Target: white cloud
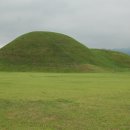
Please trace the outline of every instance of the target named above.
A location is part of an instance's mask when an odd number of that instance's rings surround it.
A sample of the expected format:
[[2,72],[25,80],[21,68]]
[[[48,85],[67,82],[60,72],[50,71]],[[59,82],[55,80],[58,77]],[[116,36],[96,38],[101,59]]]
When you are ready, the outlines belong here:
[[0,23],[0,44],[8,43],[8,42],[21,34],[25,33],[29,31],[39,30],[43,30],[55,31],[67,34],[73,36],[80,41],[91,47],[105,48],[130,47],[130,42],[129,38],[130,30],[130,1],[128,0],[52,0],[1,0],[0,9],[0,14],[1,18]]

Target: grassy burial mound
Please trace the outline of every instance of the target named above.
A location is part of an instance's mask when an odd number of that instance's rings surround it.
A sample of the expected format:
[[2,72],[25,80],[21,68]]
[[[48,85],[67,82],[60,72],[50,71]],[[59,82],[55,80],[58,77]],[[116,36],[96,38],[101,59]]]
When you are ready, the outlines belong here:
[[71,70],[75,71],[79,68],[78,66],[82,64],[91,63],[92,57],[91,51],[89,49],[72,38],[62,34],[49,32],[32,32],[27,34],[26,34],[19,37],[4,47],[0,50],[0,63],[2,64],[0,69],[19,70],[28,71],[32,70],[33,71],[71,71]]
[[129,71],[130,69],[130,56],[124,53],[123,53],[116,51],[109,50],[97,49],[91,49],[92,52],[95,56],[95,61],[98,61],[95,63],[99,66],[103,66],[101,67],[106,68],[109,70],[110,69],[116,71]]
[[[109,50],[107,54],[104,50],[92,50],[83,45],[74,39],[70,37],[63,34],[56,33],[50,32],[42,32],[38,31],[40,32],[33,32],[25,34],[17,38],[16,39],[5,46],[0,50],[0,70],[3,71],[33,71],[54,72],[90,72],[103,71],[107,69],[124,68],[129,68],[130,66],[130,56],[125,55],[121,53],[111,52]],[[118,54],[120,55],[116,57],[115,55],[119,55]]]

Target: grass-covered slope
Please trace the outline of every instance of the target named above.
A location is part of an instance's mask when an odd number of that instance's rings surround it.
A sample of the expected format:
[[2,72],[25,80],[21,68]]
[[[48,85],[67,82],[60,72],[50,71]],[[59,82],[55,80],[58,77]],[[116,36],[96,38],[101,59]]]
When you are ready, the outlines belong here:
[[72,70],[77,71],[74,69],[78,68],[79,65],[89,63],[89,65],[92,61],[92,57],[93,57],[90,50],[85,46],[81,44],[77,41],[72,38],[62,34],[49,32],[32,32],[27,34],[26,34],[19,37],[4,47],[0,50],[0,59],[1,67],[0,69],[17,70],[25,70],[40,71],[70,71]]
[[0,71],[33,71],[54,72],[94,72],[108,70],[120,70],[126,68],[130,68],[130,56],[112,51],[99,50],[95,49],[90,49],[80,43],[74,39],[70,37],[63,34],[56,33],[50,32],[42,32],[38,31],[40,32],[33,32],[25,34],[17,38],[13,41],[5,46],[0,50]]
[[92,52],[95,56],[95,61],[98,61],[95,63],[99,66],[106,67],[104,68],[112,69],[117,71],[124,70],[129,70],[130,68],[130,56],[126,54],[120,52],[108,50],[98,49],[91,49]]

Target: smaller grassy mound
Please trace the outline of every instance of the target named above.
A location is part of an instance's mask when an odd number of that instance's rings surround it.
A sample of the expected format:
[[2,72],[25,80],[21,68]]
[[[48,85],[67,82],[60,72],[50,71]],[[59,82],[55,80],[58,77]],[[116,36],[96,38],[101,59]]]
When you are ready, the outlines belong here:
[[110,68],[118,71],[122,69],[122,70],[125,69],[130,69],[130,56],[126,54],[120,52],[108,50],[98,49],[91,49],[91,50],[95,56],[95,60],[98,61],[95,63],[99,66],[101,66],[107,68],[111,69]]

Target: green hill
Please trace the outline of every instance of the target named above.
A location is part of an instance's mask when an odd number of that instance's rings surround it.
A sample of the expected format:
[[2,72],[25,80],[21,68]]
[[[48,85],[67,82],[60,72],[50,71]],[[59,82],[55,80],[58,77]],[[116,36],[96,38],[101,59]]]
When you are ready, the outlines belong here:
[[91,49],[91,50],[95,56],[95,61],[98,61],[95,63],[99,66],[103,66],[101,67],[111,69],[117,71],[129,70],[130,68],[130,56],[126,54],[116,51],[107,50],[99,49]]
[[50,32],[42,32],[38,31],[40,32],[33,32],[25,34],[17,38],[13,41],[5,46],[0,50],[0,71],[34,71],[55,72],[92,72],[108,70],[112,70],[116,68],[122,69],[126,68],[130,68],[130,56],[112,51],[90,49],[80,43],[74,39],[70,37],[63,34],[56,33]]

